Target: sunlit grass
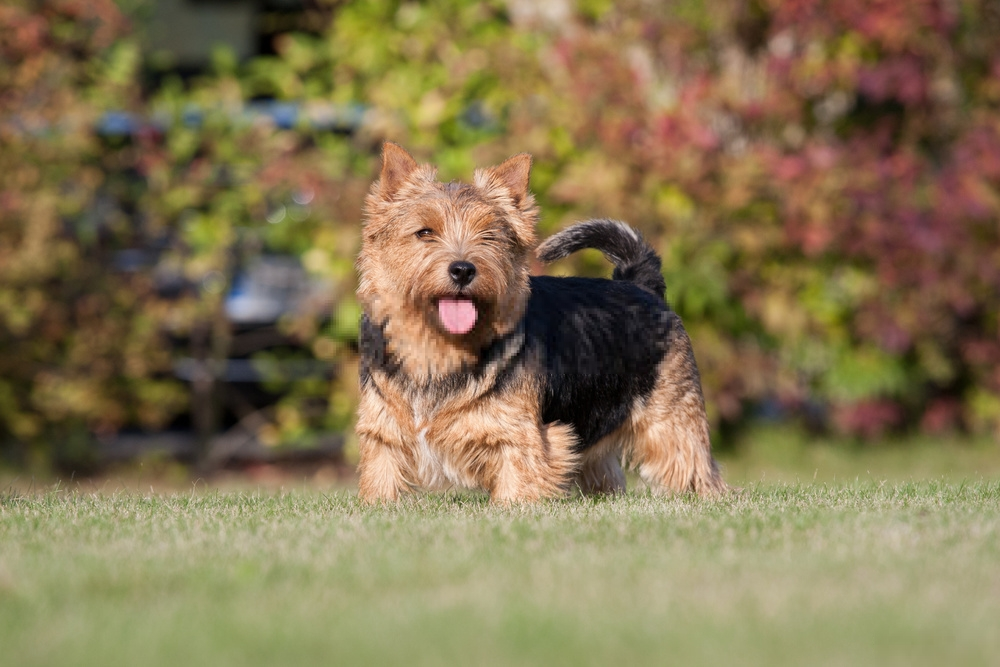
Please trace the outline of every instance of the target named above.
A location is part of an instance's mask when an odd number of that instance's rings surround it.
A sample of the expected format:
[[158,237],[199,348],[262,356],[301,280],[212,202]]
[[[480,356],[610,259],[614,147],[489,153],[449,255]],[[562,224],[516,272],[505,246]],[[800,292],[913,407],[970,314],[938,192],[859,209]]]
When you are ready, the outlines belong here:
[[952,664],[994,664],[1000,642],[1000,482],[837,485],[749,485],[741,493],[713,501],[632,494],[613,499],[560,501],[507,509],[492,507],[479,495],[427,495],[390,507],[365,508],[348,492],[136,494],[8,493],[0,501],[0,641],[4,664],[467,664]]
[[923,435],[869,442],[836,437],[811,435],[787,426],[761,426],[749,430],[728,448],[721,450],[720,457],[727,480],[734,484],[782,482],[793,483],[837,483],[863,481],[894,483],[935,479],[956,482],[1000,478],[1000,443],[994,438],[983,437],[975,438],[953,435]]

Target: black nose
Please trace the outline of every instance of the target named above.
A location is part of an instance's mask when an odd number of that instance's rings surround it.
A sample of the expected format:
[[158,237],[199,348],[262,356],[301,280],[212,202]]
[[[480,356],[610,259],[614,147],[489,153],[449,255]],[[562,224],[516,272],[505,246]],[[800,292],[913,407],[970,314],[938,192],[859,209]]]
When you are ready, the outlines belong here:
[[476,274],[476,268],[472,263],[464,261],[457,261],[449,264],[449,274],[453,281],[460,287],[464,287],[471,283]]

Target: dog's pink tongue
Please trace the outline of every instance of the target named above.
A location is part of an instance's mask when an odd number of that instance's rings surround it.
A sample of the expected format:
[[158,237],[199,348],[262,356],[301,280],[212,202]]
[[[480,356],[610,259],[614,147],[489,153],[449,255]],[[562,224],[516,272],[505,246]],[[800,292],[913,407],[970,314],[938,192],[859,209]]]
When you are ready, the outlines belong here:
[[438,303],[439,315],[443,325],[450,334],[463,335],[472,330],[477,320],[477,311],[475,305],[471,300],[463,299],[441,299]]

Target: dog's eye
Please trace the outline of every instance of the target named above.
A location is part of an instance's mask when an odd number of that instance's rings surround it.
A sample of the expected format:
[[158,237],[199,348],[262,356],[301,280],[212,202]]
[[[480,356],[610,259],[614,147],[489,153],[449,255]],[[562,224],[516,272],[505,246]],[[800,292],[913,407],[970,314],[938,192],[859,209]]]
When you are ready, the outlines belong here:
[[415,235],[418,239],[423,240],[428,240],[433,237],[434,231],[428,228],[423,228],[416,232]]

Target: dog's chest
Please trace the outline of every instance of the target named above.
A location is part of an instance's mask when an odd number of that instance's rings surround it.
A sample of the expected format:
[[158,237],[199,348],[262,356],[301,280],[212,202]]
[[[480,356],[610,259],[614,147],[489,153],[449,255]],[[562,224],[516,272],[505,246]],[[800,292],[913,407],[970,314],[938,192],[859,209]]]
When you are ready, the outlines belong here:
[[441,410],[440,402],[421,396],[414,396],[411,403],[415,440],[413,454],[415,461],[415,474],[419,485],[428,489],[441,490],[456,487],[476,487],[476,481],[461,462],[461,456],[452,443],[442,442],[433,434],[432,423]]

